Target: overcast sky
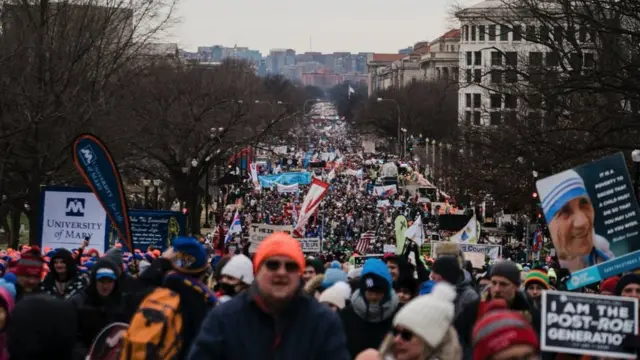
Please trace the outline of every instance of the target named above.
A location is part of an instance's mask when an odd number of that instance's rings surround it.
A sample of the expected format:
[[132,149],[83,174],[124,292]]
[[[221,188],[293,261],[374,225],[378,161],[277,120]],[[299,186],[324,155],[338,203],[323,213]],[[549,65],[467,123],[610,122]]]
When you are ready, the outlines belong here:
[[[182,48],[193,51],[199,46],[221,45],[230,47],[235,44],[259,50],[265,55],[273,48],[292,48],[299,52],[309,51],[332,52],[336,51],[394,53],[418,41],[434,39],[455,26],[450,14],[458,0],[325,0],[321,1],[301,0],[182,0],[178,10],[179,21],[172,32]],[[474,4],[481,1],[463,0]]]

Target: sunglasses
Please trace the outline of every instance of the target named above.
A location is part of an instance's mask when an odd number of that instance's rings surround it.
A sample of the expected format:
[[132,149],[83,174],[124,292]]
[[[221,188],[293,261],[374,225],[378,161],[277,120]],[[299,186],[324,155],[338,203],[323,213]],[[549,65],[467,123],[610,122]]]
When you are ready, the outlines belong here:
[[299,267],[297,263],[293,262],[284,262],[276,260],[267,260],[265,263],[266,268],[269,270],[274,272],[278,270],[279,270],[283,265],[286,271],[286,272],[290,273],[299,272]]
[[392,334],[394,337],[400,336],[402,340],[407,342],[411,341],[414,335],[411,331],[407,330],[403,330],[395,328],[392,330]]

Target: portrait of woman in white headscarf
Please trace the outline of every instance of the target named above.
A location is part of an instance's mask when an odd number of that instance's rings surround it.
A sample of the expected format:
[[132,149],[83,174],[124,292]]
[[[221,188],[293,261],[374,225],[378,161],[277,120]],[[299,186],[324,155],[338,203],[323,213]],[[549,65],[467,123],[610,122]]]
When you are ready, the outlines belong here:
[[543,209],[553,243],[556,250],[561,267],[566,268],[572,272],[613,259],[615,255],[610,250],[609,241],[600,235],[595,233],[594,223],[595,213],[593,205],[588,194],[583,180],[575,170],[568,170],[538,181],[537,186],[542,203]]

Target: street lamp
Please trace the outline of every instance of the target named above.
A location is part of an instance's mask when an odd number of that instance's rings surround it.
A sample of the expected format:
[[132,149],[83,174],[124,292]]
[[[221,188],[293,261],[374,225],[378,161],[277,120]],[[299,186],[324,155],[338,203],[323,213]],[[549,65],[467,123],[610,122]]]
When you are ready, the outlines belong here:
[[635,173],[634,188],[637,200],[638,199],[640,199],[639,193],[640,193],[639,189],[640,175],[640,149],[637,149],[632,151],[632,159],[635,165]]
[[401,155],[400,148],[401,144],[400,146],[401,118],[401,113],[399,103],[394,99],[389,99],[378,97],[376,102],[383,102],[385,101],[392,102],[396,105],[397,113],[397,139],[398,155]]
[[142,183],[144,187],[144,205],[145,209],[148,209],[149,207],[149,188],[151,184],[151,180],[147,179],[142,179]]
[[406,128],[402,128],[399,130],[401,130],[403,141],[403,147],[400,152],[401,158],[404,158],[407,145],[407,135],[406,137],[407,130]]
[[158,210],[159,208],[159,188],[162,182],[162,181],[158,179],[153,179],[152,182],[154,186],[155,196],[155,209]]

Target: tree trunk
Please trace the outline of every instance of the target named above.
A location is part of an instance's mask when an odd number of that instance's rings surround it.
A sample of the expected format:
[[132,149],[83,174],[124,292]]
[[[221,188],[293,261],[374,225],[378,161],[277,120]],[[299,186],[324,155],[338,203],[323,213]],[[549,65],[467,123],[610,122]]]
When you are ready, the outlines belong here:
[[[196,235],[200,235],[200,224],[201,212],[199,211],[200,207],[200,199],[199,195],[197,191],[193,191],[188,194],[187,202],[188,216],[189,225],[188,229],[190,234]],[[193,187],[192,189],[197,189],[197,187]]]
[[27,203],[30,209],[26,210],[23,210],[27,216],[29,221],[29,244],[31,245],[39,243],[41,239],[41,229],[39,225],[40,219],[40,192],[41,190],[39,185],[35,185],[30,190],[27,196]]
[[16,208],[13,208],[9,215],[10,220],[9,221],[11,229],[11,232],[9,240],[10,248],[17,249],[19,245],[20,235],[20,225],[21,211]]

